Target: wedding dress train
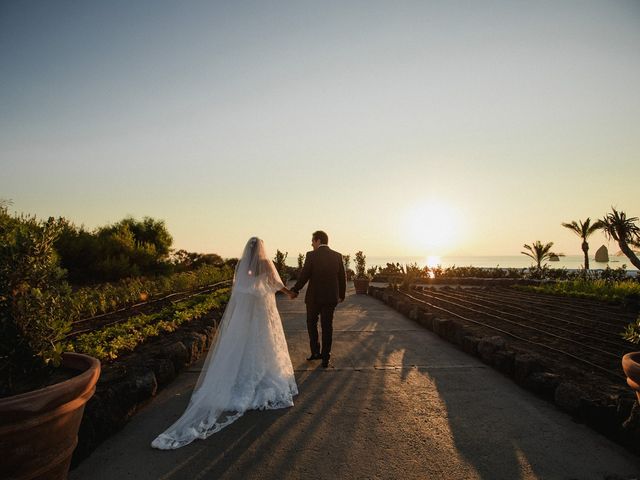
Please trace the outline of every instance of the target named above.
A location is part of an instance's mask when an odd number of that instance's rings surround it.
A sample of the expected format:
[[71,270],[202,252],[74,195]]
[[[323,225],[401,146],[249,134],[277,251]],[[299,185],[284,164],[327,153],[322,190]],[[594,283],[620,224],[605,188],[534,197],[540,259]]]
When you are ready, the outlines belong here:
[[238,419],[245,411],[255,409],[275,409],[293,406],[293,398],[298,392],[274,293],[284,286],[273,264],[265,252],[262,240],[254,237],[249,240],[236,269],[231,296],[221,321],[215,341],[208,354],[186,410],[178,420],[152,442],[152,447],[160,449],[177,449],[197,439],[204,439]]

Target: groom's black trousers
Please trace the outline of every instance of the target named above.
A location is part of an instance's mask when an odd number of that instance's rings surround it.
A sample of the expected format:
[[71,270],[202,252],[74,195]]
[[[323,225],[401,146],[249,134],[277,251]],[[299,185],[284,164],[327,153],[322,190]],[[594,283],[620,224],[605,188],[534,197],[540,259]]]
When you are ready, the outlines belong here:
[[[330,359],[332,341],[333,321],[334,312],[337,304],[333,303],[324,304],[306,303],[307,313],[307,325],[311,351],[313,355],[321,354],[324,359]],[[319,338],[317,326],[319,316],[322,332],[322,350],[319,342]]]

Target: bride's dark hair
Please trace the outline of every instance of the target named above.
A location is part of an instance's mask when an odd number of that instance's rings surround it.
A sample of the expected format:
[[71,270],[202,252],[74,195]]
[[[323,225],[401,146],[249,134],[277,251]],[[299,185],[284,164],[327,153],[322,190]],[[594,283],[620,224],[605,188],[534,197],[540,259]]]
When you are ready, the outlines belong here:
[[249,239],[250,257],[252,265],[254,270],[253,274],[256,276],[260,274],[260,263],[258,259],[257,255],[259,255],[258,249],[259,249],[259,237],[252,237]]
[[256,250],[258,245],[258,237],[251,237],[248,242],[249,246],[251,249],[251,254],[252,256],[256,254]]

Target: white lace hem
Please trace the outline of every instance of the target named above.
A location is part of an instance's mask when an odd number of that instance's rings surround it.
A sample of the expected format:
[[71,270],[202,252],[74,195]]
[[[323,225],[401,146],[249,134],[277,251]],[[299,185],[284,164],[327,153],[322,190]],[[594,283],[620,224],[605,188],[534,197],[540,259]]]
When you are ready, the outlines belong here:
[[156,449],[167,450],[177,449],[189,444],[198,439],[203,440],[218,432],[238,419],[248,410],[272,410],[292,407],[294,405],[292,397],[298,394],[297,386],[294,384],[290,389],[290,395],[283,398],[265,403],[255,404],[245,410],[226,413],[224,422],[216,422],[212,425],[208,425],[204,422],[200,422],[198,426],[189,428],[177,439],[174,432],[161,434],[152,441],[151,446]]

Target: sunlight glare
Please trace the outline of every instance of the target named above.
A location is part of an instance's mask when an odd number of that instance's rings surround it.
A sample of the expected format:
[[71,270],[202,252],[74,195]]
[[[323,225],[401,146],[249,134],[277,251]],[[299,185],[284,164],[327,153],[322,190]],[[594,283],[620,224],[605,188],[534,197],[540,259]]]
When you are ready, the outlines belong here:
[[428,251],[424,253],[434,256],[452,248],[454,243],[457,243],[458,225],[458,217],[456,211],[448,205],[436,203],[430,203],[417,206],[410,210],[407,216],[407,234],[413,246]]
[[427,266],[431,268],[436,267],[442,263],[441,257],[437,255],[430,255],[427,257],[426,266]]

